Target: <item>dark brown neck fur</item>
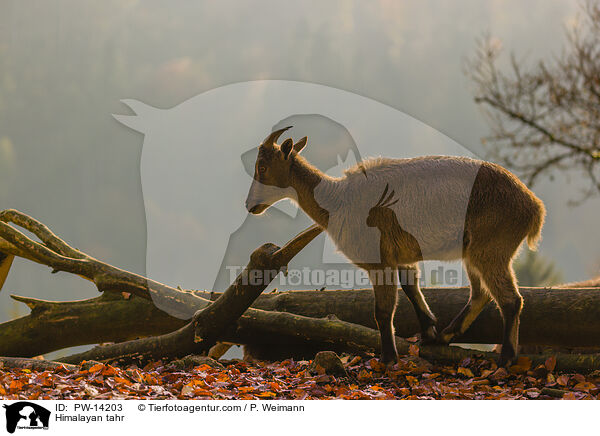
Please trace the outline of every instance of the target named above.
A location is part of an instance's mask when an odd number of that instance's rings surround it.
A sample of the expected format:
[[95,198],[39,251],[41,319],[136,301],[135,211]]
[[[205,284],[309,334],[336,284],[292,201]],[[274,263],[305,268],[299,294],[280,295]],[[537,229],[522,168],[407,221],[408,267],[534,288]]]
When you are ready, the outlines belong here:
[[329,212],[321,207],[316,201],[314,193],[315,189],[321,182],[331,178],[312,165],[300,155],[294,153],[289,157],[292,159],[290,169],[290,186],[295,189],[298,197],[298,203],[301,209],[323,228],[327,228],[329,217]]

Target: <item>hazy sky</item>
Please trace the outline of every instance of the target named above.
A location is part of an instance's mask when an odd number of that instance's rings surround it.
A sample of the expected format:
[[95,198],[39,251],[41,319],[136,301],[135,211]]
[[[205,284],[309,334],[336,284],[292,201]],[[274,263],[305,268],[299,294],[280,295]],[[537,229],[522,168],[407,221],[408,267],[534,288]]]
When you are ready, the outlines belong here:
[[[0,208],[18,208],[43,221],[77,247],[107,261],[144,274],[145,270],[146,227],[139,167],[144,136],[118,123],[110,114],[130,114],[120,99],[131,98],[159,108],[171,108],[210,89],[237,82],[261,79],[284,79],[323,84],[374,99],[420,120],[476,154],[482,154],[480,138],[488,133],[487,123],[474,103],[463,71],[464,59],[473,53],[476,39],[487,32],[501,40],[504,47],[531,62],[560,52],[565,42],[565,28],[577,18],[578,1],[555,0],[505,1],[336,2],[226,1],[215,2],[159,1],[2,1],[0,4]],[[600,203],[596,198],[577,208],[569,208],[565,202],[578,192],[559,177],[553,182],[544,182],[534,189],[546,203],[549,214],[540,253],[555,261],[567,280],[586,278],[598,267],[597,239],[588,234],[596,223]],[[18,260],[0,296],[0,315],[4,320],[27,311],[7,298],[10,292],[50,299],[84,298],[95,295],[94,288],[81,279],[61,274],[51,276],[48,269]]]

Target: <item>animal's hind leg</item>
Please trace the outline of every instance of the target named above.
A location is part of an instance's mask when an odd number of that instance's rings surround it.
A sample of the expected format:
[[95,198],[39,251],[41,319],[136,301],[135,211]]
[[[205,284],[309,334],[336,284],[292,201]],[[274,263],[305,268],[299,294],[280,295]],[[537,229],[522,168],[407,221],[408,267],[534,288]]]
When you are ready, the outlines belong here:
[[416,265],[403,265],[398,268],[400,283],[403,290],[413,306],[419,322],[421,330],[421,340],[423,343],[434,342],[437,338],[437,332],[436,327],[437,319],[430,309],[419,287],[418,278],[419,280],[419,271]]
[[[397,281],[396,274],[383,274],[385,269],[370,269],[368,273],[373,286],[375,301],[375,318],[380,332],[381,342],[381,360],[385,363],[391,363],[397,361],[397,353],[394,334],[393,319],[397,302]],[[395,271],[388,268],[388,270]]]
[[440,336],[441,341],[447,343],[451,341],[454,337],[459,336],[465,332],[491,299],[489,294],[481,285],[481,280],[478,272],[476,272],[472,266],[465,262],[465,268],[469,277],[470,287],[470,296],[469,300],[462,310],[442,332]]
[[502,264],[494,264],[480,269],[481,276],[487,288],[498,305],[503,317],[504,330],[502,346],[499,364],[503,366],[512,363],[516,359],[516,355],[518,343],[519,325],[519,319],[523,303],[523,299],[518,291],[515,277],[510,260]]

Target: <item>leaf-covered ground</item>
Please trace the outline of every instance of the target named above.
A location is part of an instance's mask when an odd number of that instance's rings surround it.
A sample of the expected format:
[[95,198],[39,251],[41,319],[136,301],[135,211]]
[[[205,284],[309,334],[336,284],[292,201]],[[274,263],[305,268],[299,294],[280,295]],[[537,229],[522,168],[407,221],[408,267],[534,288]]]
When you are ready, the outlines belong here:
[[247,400],[262,399],[559,399],[600,399],[600,371],[590,374],[563,374],[555,372],[555,360],[551,358],[543,365],[532,369],[528,359],[520,359],[518,364],[507,370],[488,360],[467,359],[456,366],[433,365],[416,356],[406,356],[388,370],[377,359],[343,355],[342,360],[348,376],[340,377],[325,374],[322,367],[311,365],[312,361],[255,362],[225,361],[222,369],[203,364],[182,370],[169,363],[154,362],[142,368],[131,366],[124,368],[96,363],[88,369],[68,370],[63,367],[52,371],[0,368],[0,396],[4,399],[241,399]]

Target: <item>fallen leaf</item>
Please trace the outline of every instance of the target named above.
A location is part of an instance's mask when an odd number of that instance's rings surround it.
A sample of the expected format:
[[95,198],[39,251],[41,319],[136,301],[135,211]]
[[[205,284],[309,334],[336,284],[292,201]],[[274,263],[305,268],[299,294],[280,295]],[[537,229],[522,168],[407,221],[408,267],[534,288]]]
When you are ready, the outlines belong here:
[[576,400],[578,399],[575,393],[573,392],[566,392],[562,397],[563,400]]
[[241,394],[251,393],[255,391],[256,389],[252,386],[242,386],[244,387],[239,387],[238,390]]
[[494,370],[488,369],[486,369],[481,371],[481,378],[486,378],[490,376],[490,375],[494,373]]
[[359,356],[355,356],[349,363],[348,365],[351,366],[353,366],[357,364],[361,361],[361,357]]
[[562,386],[567,386],[570,378],[568,375],[560,375],[556,380],[557,383]]
[[128,380],[121,377],[114,377],[115,382],[120,383],[122,383],[127,385],[131,385],[132,383],[132,382]]
[[414,344],[410,344],[408,350],[409,355],[414,356],[419,356],[419,349],[418,345]]
[[370,360],[369,359],[368,363],[371,368],[372,369],[377,372],[385,372],[386,368],[386,365],[377,359],[374,358]]
[[213,395],[213,394],[210,390],[199,388],[195,388],[193,391],[193,395],[196,396],[207,396],[212,397]]
[[524,356],[519,356],[516,364],[511,366],[510,366],[509,370],[511,373],[518,374],[524,373],[528,371],[531,367],[532,363],[530,359],[528,357]]
[[110,366],[106,366],[102,371],[101,374],[104,376],[113,376],[117,374],[117,372],[114,367]]
[[181,391],[181,394],[185,396],[192,396],[194,391],[194,387],[192,385],[188,384],[183,387]]
[[509,374],[504,367],[499,367],[494,373],[489,376],[490,379],[497,380],[501,380],[506,378],[509,377]]
[[256,394],[257,397],[262,398],[273,398],[277,396],[276,393],[268,391],[264,392],[263,392]]
[[586,381],[585,377],[581,374],[575,374],[571,377],[575,380],[580,383],[582,383]]
[[578,391],[582,391],[586,392],[592,389],[596,388],[595,384],[588,382],[580,382],[576,384],[573,389],[577,390]]
[[20,390],[24,385],[24,383],[19,380],[12,380],[9,386],[9,390],[13,393],[14,393]]
[[104,367],[104,365],[102,364],[98,364],[94,365],[88,369],[88,372],[91,373],[97,372],[101,371]]
[[474,376],[473,372],[468,368],[463,367],[459,367],[457,371],[459,375],[460,374],[463,375],[468,378],[473,378]]
[[544,365],[546,369],[550,372],[554,371],[554,370],[556,366],[556,358],[555,356],[551,356],[545,361]]
[[97,396],[99,393],[98,389],[92,386],[86,385],[84,389],[85,393],[93,397]]
[[414,386],[418,384],[418,379],[416,377],[410,376],[407,375],[406,378],[410,386]]

